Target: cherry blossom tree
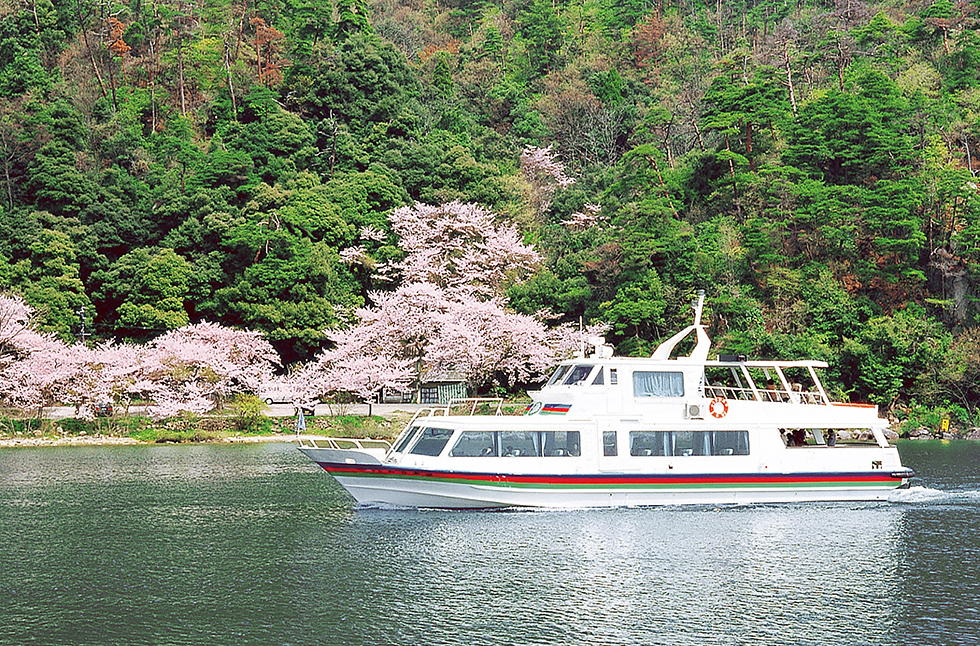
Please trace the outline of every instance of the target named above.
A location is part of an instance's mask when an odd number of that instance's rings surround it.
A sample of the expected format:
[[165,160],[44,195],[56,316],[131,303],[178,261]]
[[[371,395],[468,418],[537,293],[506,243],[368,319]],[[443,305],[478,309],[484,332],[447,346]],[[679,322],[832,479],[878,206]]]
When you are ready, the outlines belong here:
[[95,403],[125,401],[124,396],[133,383],[139,370],[138,349],[130,346],[116,346],[110,343],[91,348],[81,343],[68,345],[53,336],[28,329],[18,336],[18,351],[16,360],[10,362],[0,370],[0,388],[5,394],[6,403],[40,418],[45,408],[60,403],[74,404],[76,416],[88,419],[94,418]]
[[600,205],[590,203],[586,203],[582,211],[573,213],[567,219],[562,221],[562,224],[570,229],[577,230],[581,230],[588,229],[596,225],[600,220],[599,214],[601,209]]
[[345,396],[350,395],[369,404],[369,415],[371,401],[385,387],[405,389],[412,380],[412,360],[383,355],[367,356],[361,354],[351,355],[347,353],[348,348],[343,346],[337,349],[321,353],[315,360],[306,365],[293,377],[295,385],[292,390],[298,394],[297,405],[307,405],[325,395],[332,414],[339,414],[346,401]]
[[68,346],[50,334],[42,334],[28,328],[17,334],[15,358],[7,363],[0,374],[0,385],[8,404],[18,409],[31,412],[40,418],[44,408],[68,397],[71,388],[78,380],[84,358],[78,348]]
[[32,307],[26,304],[21,297],[14,295],[0,295],[0,362],[5,357],[13,353],[16,349],[16,338],[29,329],[34,311]]
[[145,359],[145,378],[149,385],[155,405],[152,412],[156,417],[168,417],[183,411],[201,413],[209,411],[224,398],[234,392],[255,392],[261,384],[270,377],[273,369],[281,361],[274,349],[258,332],[242,331],[207,322],[186,326],[162,335],[148,344]]
[[540,217],[550,208],[552,196],[558,188],[566,188],[574,184],[575,180],[565,174],[565,165],[552,154],[551,147],[543,148],[528,146],[523,150],[520,161],[521,173],[531,186],[531,208],[536,217]]
[[466,376],[470,388],[474,390],[496,378],[508,386],[521,382],[531,381],[549,368],[555,360],[554,349],[550,346],[547,328],[540,319],[506,310],[502,299],[483,301],[465,298],[449,302],[446,321],[428,349],[427,363],[432,368],[440,370],[454,370]]
[[[349,392],[368,399],[386,385],[420,384],[423,375],[453,372],[463,375],[473,391],[495,380],[505,385],[535,380],[557,360],[578,346],[578,333],[569,325],[548,329],[549,312],[528,316],[509,311],[503,291],[510,282],[523,280],[538,268],[542,259],[531,246],[524,244],[515,226],[498,223],[491,211],[477,205],[453,202],[439,206],[421,204],[395,209],[388,218],[406,256],[394,266],[404,282],[391,292],[369,292],[370,306],[356,310],[357,325],[328,334],[335,346],[306,368],[306,385],[322,392]],[[549,149],[528,149],[522,159],[525,172],[550,195],[558,187],[573,183]],[[345,258],[350,263],[363,263],[366,253],[361,246],[348,249]],[[597,210],[591,208],[583,218],[592,217]]]
[[83,418],[95,413],[91,404],[102,402],[112,402],[123,407],[127,413],[133,400],[149,400],[155,389],[147,374],[147,353],[145,347],[132,344],[121,344],[110,340],[99,344],[93,349],[92,358],[86,367],[88,391],[79,394],[79,411]]
[[541,319],[508,311],[502,298],[480,299],[471,295],[456,293],[430,283],[409,283],[391,292],[374,292],[369,295],[375,305],[357,310],[360,323],[350,328],[330,335],[337,347],[321,356],[320,369],[326,383],[340,384],[344,374],[370,370],[366,367],[374,363],[378,375],[366,380],[365,393],[375,394],[383,385],[402,385],[411,380],[418,384],[425,372],[455,371],[464,375],[473,390],[497,378],[507,385],[535,380],[559,358],[556,352],[578,347],[574,332],[568,325],[549,330]]
[[40,415],[45,407],[61,402],[75,404],[77,416],[88,418],[94,417],[94,404],[107,401],[128,405],[135,397],[155,401],[154,416],[166,417],[185,411],[204,413],[212,408],[232,392],[254,392],[280,362],[277,353],[259,332],[241,331],[206,322],[183,327],[163,335],[145,346],[104,342],[91,348],[81,343],[67,345],[52,335],[37,332],[32,326],[33,309],[16,296],[0,296],[0,392],[8,405]]
[[33,325],[34,310],[17,295],[1,295],[0,300],[0,391],[6,404],[22,410],[29,410],[40,416],[43,408],[65,396],[70,386],[77,382],[80,362],[84,360],[80,349],[69,347],[52,335],[37,332]]
[[541,259],[535,250],[522,242],[520,234],[514,226],[496,223],[493,213],[479,205],[453,202],[439,206],[419,204],[394,210],[388,218],[400,239],[400,246],[407,255],[397,266],[405,283],[430,283],[455,293],[473,295],[486,299],[498,295],[509,280],[519,280],[530,274],[539,266]]

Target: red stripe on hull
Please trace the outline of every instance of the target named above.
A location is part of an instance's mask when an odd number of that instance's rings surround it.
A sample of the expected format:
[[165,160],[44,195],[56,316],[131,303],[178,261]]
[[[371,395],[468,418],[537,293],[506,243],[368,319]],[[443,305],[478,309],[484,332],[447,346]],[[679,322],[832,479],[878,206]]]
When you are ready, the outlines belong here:
[[823,481],[864,483],[875,482],[889,482],[900,483],[903,478],[893,476],[890,472],[874,473],[810,473],[765,475],[761,474],[664,475],[634,476],[610,475],[572,475],[564,476],[444,472],[406,468],[379,467],[368,465],[320,464],[329,473],[372,476],[387,476],[411,478],[427,478],[457,481],[552,485],[608,485],[705,484],[755,484],[818,483]]

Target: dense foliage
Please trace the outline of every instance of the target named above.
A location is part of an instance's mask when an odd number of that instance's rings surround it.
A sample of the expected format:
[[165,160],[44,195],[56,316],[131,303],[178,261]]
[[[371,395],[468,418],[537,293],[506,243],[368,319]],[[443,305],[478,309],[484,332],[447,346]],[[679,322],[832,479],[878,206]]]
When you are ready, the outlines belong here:
[[646,353],[665,334],[688,322],[691,294],[706,288],[716,347],[757,356],[807,356],[831,361],[833,386],[847,396],[895,407],[927,403],[975,423],[980,357],[975,283],[980,267],[980,197],[975,178],[980,140],[980,37],[974,3],[700,2],[645,3],[632,0],[512,0],[491,4],[447,0],[123,1],[0,0],[0,290],[18,294],[39,313],[38,329],[66,340],[148,340],[203,320],[263,333],[287,363],[314,358],[378,295],[410,284],[410,236],[392,226],[391,213],[414,205],[480,205],[533,246],[542,262],[493,278],[515,314],[553,313],[552,323],[606,322],[621,353]]

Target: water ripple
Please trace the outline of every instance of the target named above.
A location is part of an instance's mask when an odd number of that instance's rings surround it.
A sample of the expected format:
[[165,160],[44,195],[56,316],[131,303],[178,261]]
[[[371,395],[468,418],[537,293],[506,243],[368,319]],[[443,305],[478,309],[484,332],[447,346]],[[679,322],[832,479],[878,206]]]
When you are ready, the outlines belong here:
[[330,644],[357,646],[594,644],[624,646],[782,645],[817,646],[975,644],[980,630],[980,492],[976,485],[980,453],[957,454],[950,469],[949,448],[919,447],[909,464],[922,476],[918,486],[897,492],[888,502],[556,511],[448,512],[356,507],[334,481],[290,446],[252,448],[182,447],[0,452],[0,643],[80,646]]

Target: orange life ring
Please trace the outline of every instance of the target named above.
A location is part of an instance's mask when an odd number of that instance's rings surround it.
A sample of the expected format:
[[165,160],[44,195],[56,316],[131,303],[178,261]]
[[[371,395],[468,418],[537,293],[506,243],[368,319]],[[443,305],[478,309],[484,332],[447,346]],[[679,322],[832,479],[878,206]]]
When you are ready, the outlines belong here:
[[716,396],[709,404],[709,413],[715,418],[722,418],[726,416],[728,412],[728,403],[726,398],[721,396]]

